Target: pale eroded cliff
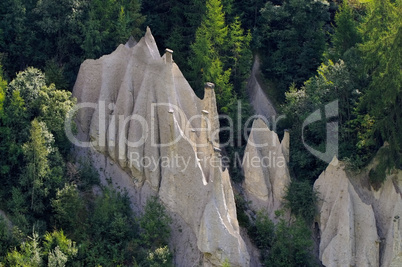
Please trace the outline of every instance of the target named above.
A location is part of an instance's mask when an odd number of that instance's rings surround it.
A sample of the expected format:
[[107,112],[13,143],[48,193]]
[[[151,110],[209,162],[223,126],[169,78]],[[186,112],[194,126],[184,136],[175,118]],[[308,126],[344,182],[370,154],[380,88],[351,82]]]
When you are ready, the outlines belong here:
[[157,195],[161,200],[173,217],[171,247],[175,252],[175,266],[196,266],[202,263],[206,266],[220,266],[226,259],[234,266],[249,266],[250,258],[243,240],[240,236],[233,193],[228,172],[223,172],[219,163],[218,134],[219,124],[217,114],[213,84],[206,84],[204,100],[198,99],[172,58],[172,51],[167,51],[163,57],[160,56],[151,32],[148,28],[146,34],[134,47],[121,45],[112,54],[104,56],[97,60],[86,60],[81,66],[73,93],[80,104],[85,103],[88,107],[79,111],[77,116],[78,136],[81,141],[92,141],[89,148],[77,149],[78,154],[88,153],[101,173],[103,179],[110,178],[116,187],[128,189],[134,208],[140,210],[147,198],[152,195]]
[[243,166],[245,179],[244,180],[243,186],[247,200],[251,201],[251,206],[255,211],[262,210],[267,211],[271,220],[276,221],[275,215],[275,211],[283,208],[283,199],[286,189],[290,182],[290,177],[288,168],[286,151],[288,151],[289,141],[288,133],[287,132],[281,144],[277,135],[274,131],[271,131],[262,119],[258,119],[253,122],[252,129],[249,136],[247,145],[244,153]]
[[344,163],[335,158],[314,184],[315,189],[319,192],[320,202],[318,206],[319,214],[318,222],[320,230],[320,247],[319,255],[320,259],[325,266],[402,266],[401,255],[402,250],[401,237],[401,225],[402,203],[400,185],[402,178],[402,171],[394,171],[388,175],[384,184],[377,191],[367,183],[368,170],[358,174],[351,174],[346,171]]

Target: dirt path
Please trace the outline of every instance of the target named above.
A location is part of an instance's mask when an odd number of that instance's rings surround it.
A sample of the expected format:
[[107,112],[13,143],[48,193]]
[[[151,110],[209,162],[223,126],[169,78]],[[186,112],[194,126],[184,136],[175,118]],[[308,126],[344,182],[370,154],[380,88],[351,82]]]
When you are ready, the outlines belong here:
[[261,115],[269,119],[277,114],[277,113],[272,103],[268,98],[261,87],[260,83],[258,81],[257,76],[260,75],[260,59],[256,54],[254,61],[252,71],[246,88],[250,98],[250,102],[254,109],[257,115]]

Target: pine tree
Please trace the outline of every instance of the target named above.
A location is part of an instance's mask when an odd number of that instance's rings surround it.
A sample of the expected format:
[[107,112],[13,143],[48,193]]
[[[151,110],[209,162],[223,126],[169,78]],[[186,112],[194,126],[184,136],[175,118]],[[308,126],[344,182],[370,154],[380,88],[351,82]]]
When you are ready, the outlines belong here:
[[358,24],[355,18],[354,10],[350,5],[347,0],[344,0],[342,4],[339,8],[335,16],[335,22],[336,26],[335,28],[335,32],[332,36],[332,40],[334,51],[334,56],[336,60],[342,57],[345,52],[356,44],[361,42],[361,36],[358,30]]
[[258,23],[258,20],[260,16],[260,11],[266,1],[262,0],[235,0],[234,7],[234,12],[239,16],[240,16],[242,24],[243,25],[245,29],[252,30],[257,27]]
[[49,155],[52,151],[53,136],[47,131],[45,124],[34,119],[31,124],[30,136],[30,140],[23,145],[24,156],[26,162],[26,166],[20,180],[21,185],[26,189],[29,195],[30,209],[37,213],[41,213],[45,208],[43,200],[48,195],[48,190],[45,185],[45,182],[48,178],[50,171],[48,159]]
[[252,53],[250,48],[251,36],[250,30],[245,34],[244,30],[242,29],[241,24],[239,17],[235,17],[234,22],[230,24],[227,45],[227,50],[229,54],[227,58],[227,67],[232,67],[232,79],[235,90],[238,96],[244,97],[246,93],[244,89],[245,82],[249,75],[252,63]]
[[389,147],[395,164],[401,164],[402,140],[400,132],[402,131],[402,112],[400,107],[402,106],[402,76],[401,67],[402,57],[401,53],[402,41],[402,18],[400,15],[402,11],[402,2],[398,0],[395,2],[388,0],[374,0],[368,4],[368,11],[364,21],[361,27],[361,31],[363,38],[363,43],[358,47],[363,54],[363,58],[365,65],[365,69],[371,77],[371,82],[365,92],[359,107],[361,114],[368,112],[362,124],[363,125],[371,121],[372,129],[363,129],[361,133],[362,139],[359,145],[363,146],[367,143],[375,142],[380,147],[385,140],[391,143]]
[[234,103],[233,87],[229,80],[231,73],[231,69],[229,68],[225,70],[222,60],[225,52],[223,48],[228,35],[228,28],[225,23],[225,15],[223,11],[222,5],[220,0],[208,0],[206,4],[207,11],[202,21],[201,25],[197,30],[195,43],[191,46],[194,56],[190,60],[192,68],[192,82],[194,88],[202,88],[202,83],[208,82],[214,82],[216,85],[217,101],[219,112],[228,113],[229,107]]
[[140,14],[141,6],[139,0],[134,0],[126,1],[122,0],[118,1],[112,0],[103,1],[99,0],[90,1],[89,12],[89,19],[85,22],[84,29],[84,40],[82,46],[86,58],[97,58],[104,54],[112,52],[119,44],[124,43],[128,40],[130,36],[137,38],[140,34],[139,28],[146,18]]
[[325,46],[325,33],[323,29],[324,24],[329,20],[328,5],[327,1],[301,0],[287,0],[278,5],[272,1],[268,1],[261,11],[261,25],[258,31],[259,47],[262,54],[262,70],[266,78],[275,83],[280,96],[277,101],[282,102],[284,99],[284,94],[292,83],[296,83],[297,86],[301,86],[303,82],[313,75],[316,69],[320,65]]

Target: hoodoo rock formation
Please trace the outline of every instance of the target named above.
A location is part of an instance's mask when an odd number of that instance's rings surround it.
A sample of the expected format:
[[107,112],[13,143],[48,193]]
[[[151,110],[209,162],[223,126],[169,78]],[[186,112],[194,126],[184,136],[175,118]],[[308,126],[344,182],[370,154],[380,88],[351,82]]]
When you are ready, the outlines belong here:
[[[248,239],[243,240],[237,219],[233,190],[228,172],[222,169],[219,142],[219,124],[213,83],[207,83],[203,100],[198,98],[173,60],[173,51],[169,50],[161,57],[151,33],[148,28],[146,34],[137,44],[132,39],[125,45],[121,45],[112,53],[95,60],[86,60],[81,66],[73,92],[79,103],[76,121],[78,130],[75,139],[77,157],[89,157],[100,172],[101,180],[105,183],[109,182],[118,189],[126,189],[135,212],[141,212],[149,196],[157,196],[167,209],[172,218],[170,247],[174,252],[174,266],[221,266],[227,259],[232,266],[245,266],[258,265],[258,261],[250,261],[250,254],[257,255]],[[342,163],[335,158],[314,184],[319,196],[317,223],[319,228],[319,258],[325,266],[402,266],[402,171],[393,171],[379,189],[372,188],[368,182],[368,171],[357,174],[350,174]],[[275,221],[275,211],[283,207],[283,198],[290,179],[288,167],[289,159],[289,133],[285,131],[284,139],[280,143],[277,134],[269,129],[262,119],[254,120],[243,159],[244,179],[244,194],[254,210],[266,209],[271,219]]]
[[282,151],[287,151],[289,143],[289,139],[286,135],[281,144],[277,135],[274,131],[271,131],[262,119],[256,119],[253,124],[245,151],[243,161],[243,166],[245,179],[243,185],[247,199],[251,201],[251,205],[255,211],[264,210],[268,211],[270,219],[275,221],[275,211],[283,208],[283,199],[286,187],[290,184],[290,176],[287,164],[287,155]]
[[320,230],[319,256],[322,263],[326,266],[402,266],[402,237],[401,230],[402,225],[400,217],[402,213],[402,202],[401,193],[402,171],[395,171],[388,175],[383,185],[377,191],[367,183],[368,171],[358,174],[351,175],[346,172],[344,163],[334,158],[327,168],[320,176],[314,185],[319,194],[320,202],[318,206],[319,216],[318,222]]
[[219,126],[213,84],[206,84],[204,100],[200,100],[195,94],[173,60],[172,50],[166,50],[164,57],[160,56],[151,32],[148,28],[146,34],[136,45],[121,45],[112,54],[104,56],[97,60],[86,60],[81,66],[73,93],[80,104],[87,107],[80,109],[77,115],[78,139],[83,142],[90,142],[89,148],[76,149],[78,154],[88,153],[104,180],[110,178],[116,187],[127,189],[135,209],[140,210],[148,197],[154,195],[158,196],[173,218],[171,245],[175,256],[175,266],[193,266],[202,263],[206,266],[220,266],[227,259],[232,266],[249,266],[250,258],[244,242],[240,235],[232,187],[228,173],[222,171],[220,164],[220,153],[218,135]]

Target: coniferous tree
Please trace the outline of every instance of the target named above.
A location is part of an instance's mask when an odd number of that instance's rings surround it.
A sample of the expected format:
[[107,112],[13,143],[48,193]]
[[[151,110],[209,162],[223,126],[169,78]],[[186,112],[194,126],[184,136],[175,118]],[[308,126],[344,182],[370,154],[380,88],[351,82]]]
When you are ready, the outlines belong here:
[[[395,2],[388,0],[384,1],[374,0],[368,4],[368,12],[361,27],[361,31],[363,36],[363,41],[359,48],[363,55],[365,69],[372,78],[368,87],[364,92],[359,108],[360,115],[367,113],[361,122],[362,130],[360,134],[361,139],[359,143],[360,148],[374,143],[377,147],[382,145],[385,140],[390,143],[389,149],[393,159],[394,164],[398,166],[402,163],[401,155],[402,151],[402,140],[400,132],[402,131],[402,114],[401,110],[402,102],[402,78],[401,65],[402,59],[401,55],[402,39],[402,19],[400,15],[402,11],[402,2],[399,0]],[[369,124],[368,128],[363,126]]]
[[39,214],[45,210],[45,204],[42,200],[49,194],[45,184],[47,179],[49,179],[50,169],[48,159],[49,155],[52,151],[53,136],[47,131],[45,124],[34,119],[31,124],[30,136],[30,140],[23,145],[24,157],[26,162],[26,166],[20,180],[21,186],[26,189],[30,205],[30,209],[34,212]]
[[234,11],[236,15],[240,17],[242,24],[245,29],[252,30],[257,27],[261,9],[264,5],[266,1],[262,0],[235,0],[234,3]]
[[119,44],[124,43],[128,40],[130,36],[137,38],[140,32],[139,28],[143,23],[145,18],[140,13],[141,6],[139,0],[122,1],[110,1],[112,0],[105,1],[95,0],[90,2],[89,9],[89,19],[85,22],[84,29],[84,40],[82,46],[86,58],[97,58],[104,54],[111,53]]
[[19,71],[33,64],[38,55],[34,43],[36,38],[35,35],[35,30],[32,30],[30,22],[32,18],[29,12],[36,6],[30,2],[19,0],[5,0],[0,2],[0,17],[2,18],[0,21],[0,57],[1,63],[5,68],[5,72],[7,76],[12,77]]
[[220,0],[210,0],[206,2],[207,11],[202,21],[201,25],[197,30],[195,43],[191,45],[193,52],[193,56],[190,60],[192,68],[192,82],[194,88],[202,88],[203,83],[208,81],[216,83],[217,101],[219,112],[227,113],[230,105],[233,104],[233,94],[232,89],[233,87],[229,80],[231,73],[231,68],[224,69],[224,64],[222,61],[224,54],[223,48],[228,35],[228,28],[225,22],[225,15],[223,12],[223,8]]
[[245,82],[249,75],[252,62],[252,53],[250,48],[250,44],[252,37],[249,30],[246,34],[242,27],[241,23],[238,17],[235,17],[234,22],[229,25],[229,29],[227,45],[226,49],[228,54],[226,61],[227,61],[227,67],[232,67],[232,75],[231,79],[233,83],[236,94],[240,97],[246,98],[245,86]]
[[354,10],[350,5],[347,0],[345,0],[339,8],[335,15],[335,23],[336,25],[334,34],[332,36],[332,40],[334,52],[334,59],[336,60],[342,57],[345,52],[357,44],[361,42],[361,36],[358,30],[358,24]]
[[312,75],[321,62],[325,46],[326,37],[323,28],[324,24],[329,20],[328,5],[327,1],[303,0],[287,0],[278,5],[273,1],[268,1],[261,11],[261,25],[258,31],[258,41],[259,47],[262,54],[262,67],[264,76],[276,84],[277,89],[280,93],[277,100],[281,103],[284,99],[284,94],[291,84],[294,83],[299,86]]

